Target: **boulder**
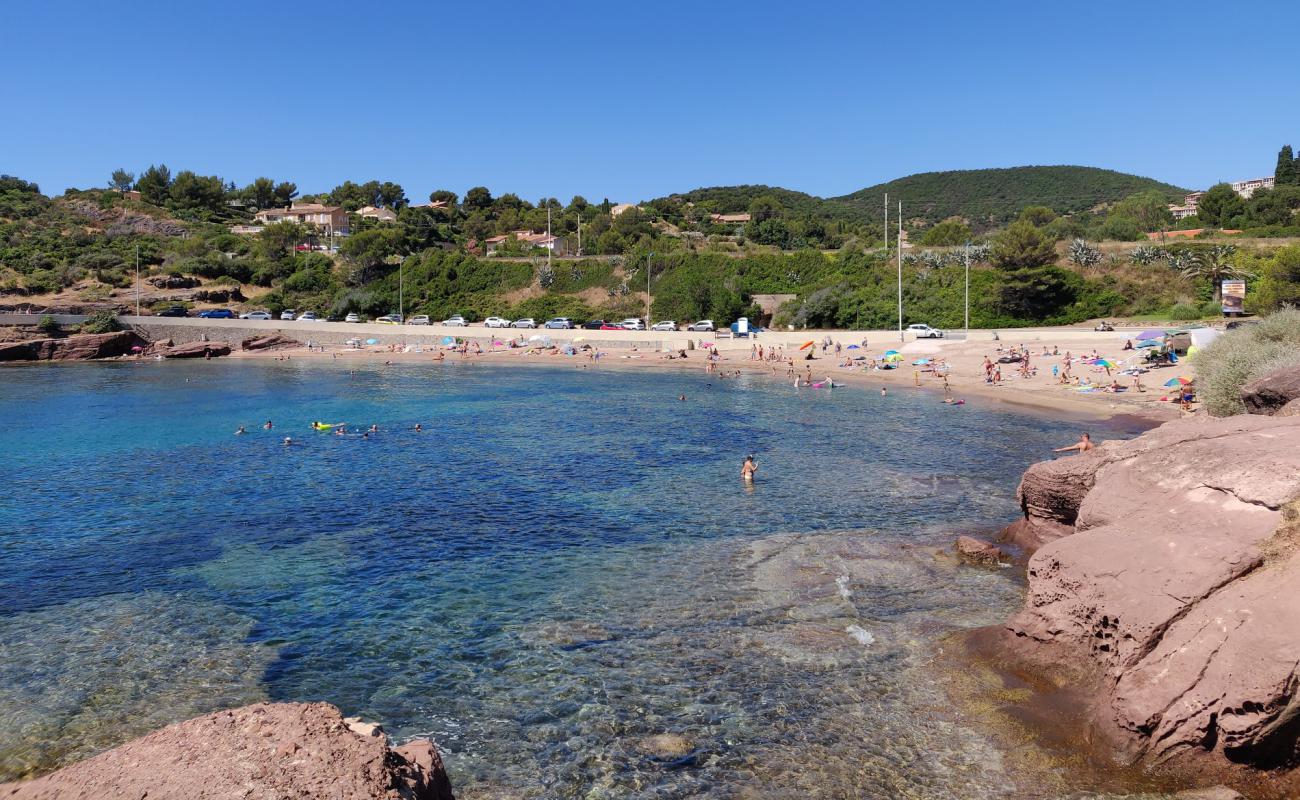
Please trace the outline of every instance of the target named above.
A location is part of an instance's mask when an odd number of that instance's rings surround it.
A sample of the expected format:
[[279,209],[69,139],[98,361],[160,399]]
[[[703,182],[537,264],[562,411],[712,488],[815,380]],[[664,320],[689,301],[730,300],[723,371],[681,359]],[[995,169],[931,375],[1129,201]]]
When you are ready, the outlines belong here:
[[223,342],[197,341],[178,344],[164,350],[160,353],[166,358],[197,358],[225,356],[231,354],[231,347]]
[[1240,391],[1240,396],[1248,414],[1273,415],[1300,396],[1300,364],[1277,370],[1245,384]]
[[54,360],[59,361],[88,360],[117,357],[129,354],[134,346],[148,344],[132,331],[119,331],[101,334],[86,334],[54,339],[48,338],[0,344],[0,361]]
[[179,275],[161,275],[148,278],[145,280],[156,288],[165,289],[184,289],[197,287],[201,285],[201,281],[197,278]]
[[451,786],[436,749],[428,741],[419,741],[391,750],[384,736],[360,736],[349,729],[338,709],[328,704],[258,704],[177,723],[87,760],[27,782],[0,784],[0,797],[16,800],[62,800],[74,798],[149,798],[153,800],[242,800],[246,798],[334,798],[341,800],[453,800]]
[[250,337],[241,341],[241,349],[246,351],[270,349],[270,350],[302,347],[302,342],[280,333],[273,333],[267,335]]
[[1047,543],[1072,533],[1080,503],[1092,488],[1096,473],[1108,460],[1106,448],[1098,448],[1088,452],[1034,464],[1025,472],[1016,493],[1025,517],[1002,531],[998,540],[1016,545],[1030,554]]
[[958,557],[965,562],[981,566],[987,566],[996,567],[1010,560],[1007,554],[995,545],[966,535],[961,535],[956,539],[955,548]]
[[[1127,760],[1162,764],[1185,758],[1223,766],[1245,764],[1268,769],[1295,764],[1300,755],[1300,640],[1295,621],[1300,618],[1300,562],[1282,512],[1300,493],[1300,419],[1244,415],[1225,419],[1193,418],[1168,423],[1131,441],[1107,447],[1082,498],[1077,494],[1081,480],[1058,480],[1059,497],[1035,496],[1034,508],[1049,509],[1060,524],[1074,508],[1074,527],[1037,551],[1028,564],[1028,594],[1023,608],[1008,624],[1009,646],[1037,662],[1092,671],[1100,688],[1088,713],[1117,743]],[[1046,483],[1034,483],[1035,490],[1052,491]]]

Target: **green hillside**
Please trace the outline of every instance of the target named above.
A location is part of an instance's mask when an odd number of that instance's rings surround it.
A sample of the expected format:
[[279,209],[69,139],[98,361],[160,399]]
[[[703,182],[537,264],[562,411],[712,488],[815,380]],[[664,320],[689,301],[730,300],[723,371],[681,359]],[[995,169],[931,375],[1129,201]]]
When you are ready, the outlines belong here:
[[977,229],[997,226],[1013,219],[1025,206],[1044,205],[1061,214],[1082,212],[1102,204],[1116,202],[1130,195],[1154,189],[1165,193],[1171,201],[1181,200],[1187,190],[1148,178],[1099,168],[1074,166],[1025,166],[1019,167],[920,173],[860,190],[851,194],[828,200],[834,205],[851,207],[859,219],[878,219],[883,215],[884,195],[888,193],[892,207],[902,200],[905,219],[923,219],[930,224],[954,216],[964,217]]
[[1148,178],[1099,168],[1071,166],[1027,166],[1021,167],[920,173],[873,186],[841,197],[823,198],[788,189],[758,185],[701,188],[653,201],[650,205],[692,202],[714,213],[743,212],[757,196],[775,196],[788,213],[869,225],[878,224],[882,218],[885,193],[889,193],[892,219],[897,201],[903,201],[905,218],[929,225],[953,216],[965,217],[977,231],[997,227],[1015,218],[1024,206],[1045,205],[1060,214],[1079,213],[1144,191],[1158,190],[1172,201],[1181,200],[1187,190]]

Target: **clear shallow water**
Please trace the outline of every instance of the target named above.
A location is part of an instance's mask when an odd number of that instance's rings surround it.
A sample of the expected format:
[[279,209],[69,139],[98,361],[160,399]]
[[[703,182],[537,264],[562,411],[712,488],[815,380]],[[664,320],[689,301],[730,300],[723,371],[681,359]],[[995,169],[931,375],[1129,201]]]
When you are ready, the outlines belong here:
[[[1017,784],[986,736],[953,720],[929,662],[944,631],[996,622],[1019,600],[1019,590],[1005,575],[961,568],[933,554],[959,528],[1013,517],[1013,489],[1025,465],[1074,435],[1073,426],[974,406],[947,408],[928,395],[803,390],[746,378],[444,365],[343,368],[325,363],[86,364],[0,371],[5,498],[0,518],[0,778],[48,769],[174,720],[253,700],[329,700],[348,713],[380,720],[397,739],[425,733],[439,741],[462,797],[959,797],[1011,795]],[[372,440],[344,439],[308,430],[312,418],[382,426]],[[755,452],[761,477],[751,493],[737,481],[740,458]]]

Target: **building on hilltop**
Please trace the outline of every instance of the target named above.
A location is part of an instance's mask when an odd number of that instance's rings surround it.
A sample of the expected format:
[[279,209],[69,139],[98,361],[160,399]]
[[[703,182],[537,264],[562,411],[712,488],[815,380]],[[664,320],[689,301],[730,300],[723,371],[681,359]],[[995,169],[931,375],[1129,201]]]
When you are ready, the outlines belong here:
[[748,224],[751,220],[751,215],[748,213],[723,214],[711,213],[710,218],[713,224],[723,225],[742,224]]
[[342,207],[325,205],[317,203],[301,203],[295,202],[288,208],[270,208],[260,210],[254,215],[254,219],[265,224],[284,221],[289,221],[312,225],[333,234],[346,236],[351,232],[347,214]]
[[1185,196],[1183,205],[1171,204],[1167,207],[1176,221],[1196,214],[1199,201],[1205,193],[1199,191],[1190,193]]
[[385,222],[397,221],[398,217],[397,213],[391,209],[384,207],[365,206],[359,209],[355,212],[362,218],[374,219]]
[[616,217],[629,210],[635,209],[640,210],[635,204],[621,203],[611,207],[609,212],[612,217]]
[[1257,190],[1264,189],[1274,189],[1275,179],[1272,175],[1268,177],[1252,179],[1234,182],[1231,184],[1231,188],[1244,199],[1250,199]]

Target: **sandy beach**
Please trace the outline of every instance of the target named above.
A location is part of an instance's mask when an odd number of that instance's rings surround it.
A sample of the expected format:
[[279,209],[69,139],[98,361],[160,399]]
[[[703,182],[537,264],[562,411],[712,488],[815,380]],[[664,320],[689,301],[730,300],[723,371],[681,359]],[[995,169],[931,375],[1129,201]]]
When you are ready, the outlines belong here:
[[[1163,384],[1173,377],[1195,378],[1189,363],[1153,368],[1140,376],[1141,390],[1131,378],[1079,360],[1095,353],[1120,365],[1137,351],[1123,351],[1124,334],[1061,329],[1055,337],[1051,330],[1037,330],[1022,341],[1007,333],[1005,340],[919,340],[901,344],[869,341],[865,349],[857,333],[821,333],[772,336],[755,342],[727,341],[710,350],[673,351],[630,348],[607,349],[598,341],[587,342],[599,355],[580,349],[573,355],[565,355],[559,335],[554,348],[488,347],[477,353],[472,342],[467,354],[448,348],[384,345],[356,348],[333,346],[233,352],[233,359],[302,359],[342,361],[371,364],[430,363],[440,360],[449,365],[519,365],[551,368],[617,370],[710,371],[721,380],[739,373],[794,384],[796,375],[803,383],[809,374],[815,384],[831,379],[834,384],[876,389],[903,396],[923,395],[937,403],[948,399],[963,405],[1012,404],[1043,412],[1093,419],[1129,415],[1159,422],[1185,415]],[[1032,373],[1022,376],[1019,363],[996,363],[1014,349],[1029,351]],[[867,365],[894,349],[903,357],[894,369],[872,369]],[[1094,389],[1059,382],[1067,353],[1072,357],[1072,375]],[[986,357],[1001,368],[1001,381],[988,383],[984,366]],[[774,346],[782,361],[758,360],[753,346],[763,345],[766,356]],[[1116,380],[1123,389],[1113,394],[1102,389]],[[821,341],[828,336],[833,343],[823,352]],[[848,357],[868,358],[846,367]],[[810,340],[818,343],[801,351],[800,345]],[[803,385],[804,392],[825,390]],[[840,343],[841,353],[836,357],[834,343]]]

